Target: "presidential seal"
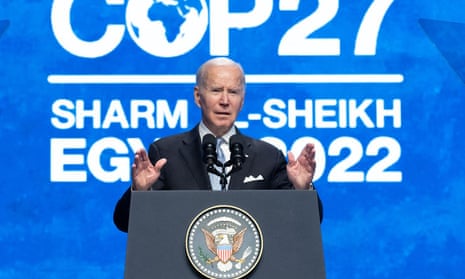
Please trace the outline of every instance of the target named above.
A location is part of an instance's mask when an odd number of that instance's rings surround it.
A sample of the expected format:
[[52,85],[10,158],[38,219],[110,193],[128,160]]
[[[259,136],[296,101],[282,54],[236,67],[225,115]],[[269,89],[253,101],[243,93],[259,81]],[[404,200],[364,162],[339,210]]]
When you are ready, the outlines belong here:
[[257,223],[249,213],[237,207],[226,205],[219,205],[207,209],[198,214],[188,228],[186,236],[186,252],[190,262],[195,269],[205,277],[213,279],[228,278],[235,279],[244,277],[252,271],[256,266],[261,258],[263,247],[263,237],[260,229]]

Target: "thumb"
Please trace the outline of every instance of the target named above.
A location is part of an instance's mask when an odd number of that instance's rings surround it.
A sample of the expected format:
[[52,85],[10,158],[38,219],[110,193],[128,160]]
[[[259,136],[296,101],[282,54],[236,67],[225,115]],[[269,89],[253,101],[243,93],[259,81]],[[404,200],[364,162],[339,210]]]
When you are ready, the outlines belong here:
[[167,159],[165,158],[163,158],[161,159],[156,162],[154,167],[156,171],[160,172],[160,171],[165,164],[167,163]]
[[288,161],[291,165],[294,161],[295,163],[295,157],[293,153],[291,152],[293,151],[288,151],[287,156],[288,154]]

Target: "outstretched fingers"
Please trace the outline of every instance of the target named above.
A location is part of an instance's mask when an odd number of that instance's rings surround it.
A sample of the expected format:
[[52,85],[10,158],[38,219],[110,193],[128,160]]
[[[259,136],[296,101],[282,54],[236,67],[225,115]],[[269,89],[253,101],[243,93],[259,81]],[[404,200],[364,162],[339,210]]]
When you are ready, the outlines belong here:
[[159,178],[162,167],[167,163],[167,159],[163,158],[159,160],[153,165],[148,157],[147,152],[143,149],[139,149],[135,154],[134,158],[134,162],[131,167],[132,173],[133,188],[137,190],[146,190],[150,188]]

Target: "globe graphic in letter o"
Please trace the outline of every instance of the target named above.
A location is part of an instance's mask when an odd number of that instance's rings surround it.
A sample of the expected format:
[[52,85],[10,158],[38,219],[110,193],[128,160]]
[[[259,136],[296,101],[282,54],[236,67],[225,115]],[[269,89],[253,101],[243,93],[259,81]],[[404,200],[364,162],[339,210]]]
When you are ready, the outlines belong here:
[[126,16],[126,25],[130,35],[135,43],[143,50],[157,57],[174,57],[183,55],[193,49],[202,39],[207,29],[208,23],[208,9],[205,0],[130,0],[127,5]]

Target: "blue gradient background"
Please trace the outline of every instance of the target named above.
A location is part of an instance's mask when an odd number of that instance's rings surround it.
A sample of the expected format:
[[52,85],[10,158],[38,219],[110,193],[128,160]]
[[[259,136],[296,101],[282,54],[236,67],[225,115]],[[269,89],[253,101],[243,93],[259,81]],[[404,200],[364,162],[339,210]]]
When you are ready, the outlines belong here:
[[[341,1],[337,17],[316,34],[323,37],[340,37],[342,50],[340,57],[278,57],[277,52],[279,37],[296,21],[293,13],[279,13],[277,0],[271,18],[260,27],[231,32],[231,57],[240,61],[248,74],[283,73],[397,72],[405,74],[405,82],[401,84],[372,84],[250,85],[243,114],[260,111],[265,98],[294,98],[299,101],[310,98],[337,98],[362,100],[366,98],[402,99],[402,129],[304,129],[301,122],[297,129],[274,130],[255,124],[243,132],[258,137],[273,135],[284,138],[289,143],[296,138],[308,135],[316,137],[326,146],[336,137],[353,136],[365,144],[374,137],[386,135],[396,138],[402,146],[402,157],[394,168],[403,172],[403,183],[329,183],[325,180],[327,173],[317,183],[325,208],[325,217],[322,228],[327,278],[462,278],[465,270],[465,144],[463,139],[465,129],[465,1],[395,1],[386,16],[379,35],[377,55],[373,57],[357,57],[352,55],[354,38],[362,16],[371,1]],[[122,138],[141,137],[146,145],[154,138],[178,132],[182,129],[93,129],[87,124],[85,129],[57,130],[50,123],[52,102],[60,98],[92,100],[101,99],[108,104],[111,99],[192,99],[191,85],[50,85],[46,77],[52,73],[120,73],[193,74],[200,63],[209,58],[208,32],[199,45],[186,55],[170,59],[153,57],[139,49],[127,33],[118,48],[106,56],[92,60],[72,56],[59,45],[53,35],[50,22],[51,1],[0,1],[0,171],[0,278],[123,278],[126,236],[113,226],[112,213],[115,202],[128,186],[127,182],[101,183],[90,175],[87,183],[50,183],[50,137],[85,137],[90,143],[108,135]],[[77,33],[88,39],[97,39],[105,22],[124,23],[124,7],[105,9],[104,1],[76,0],[74,23]],[[199,114],[189,103],[189,129],[198,121]],[[253,1],[237,1],[232,10],[247,10],[253,5]],[[316,7],[317,0],[302,5],[301,19]],[[365,169],[373,163],[365,158],[356,168]]]

